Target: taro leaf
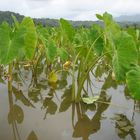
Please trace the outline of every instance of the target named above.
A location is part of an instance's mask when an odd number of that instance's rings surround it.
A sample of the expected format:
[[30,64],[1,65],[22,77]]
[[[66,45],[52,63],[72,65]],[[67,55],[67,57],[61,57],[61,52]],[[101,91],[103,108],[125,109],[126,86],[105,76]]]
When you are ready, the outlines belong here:
[[120,30],[120,27],[119,26],[113,19],[112,15],[108,14],[110,13],[105,12],[103,15],[103,20],[105,24],[105,29],[107,37],[109,40],[116,37],[116,32],[117,34]]
[[24,118],[24,114],[22,108],[19,106],[15,104],[15,105],[12,106],[8,115],[8,121],[10,125],[13,121],[17,121],[18,123],[22,123]]
[[60,47],[62,48],[57,48],[57,52],[61,59],[65,61],[68,59],[68,53],[67,52],[64,48]]
[[102,36],[101,36],[103,32],[102,27],[101,26],[97,24],[98,25],[94,24],[90,31],[91,37],[92,41],[93,39],[94,45],[94,49],[97,55],[100,56],[102,53],[104,46],[104,40]]
[[37,136],[33,130],[29,135],[27,139],[28,140],[38,140]]
[[92,104],[98,100],[99,98],[99,96],[95,96],[93,97],[83,97],[82,99],[84,103],[88,104]]
[[24,27],[26,30],[26,32],[24,40],[25,45],[24,47],[25,53],[27,58],[31,59],[34,53],[36,47],[37,41],[37,37],[36,28],[32,19],[28,17],[24,18],[20,26],[20,28]]
[[24,18],[18,29],[16,29],[12,31],[7,23],[3,23],[0,27],[0,63],[5,65],[10,63],[11,62],[15,59],[18,58],[22,58],[20,57],[24,55],[28,58],[31,58],[34,52],[36,45],[37,38],[34,23],[33,25],[33,20],[30,18]]
[[34,106],[24,95],[22,91],[17,89],[14,87],[12,87],[13,94],[15,95],[16,99],[21,101],[24,105],[34,107]]
[[125,80],[125,76],[127,72],[132,68],[130,67],[134,64],[137,64],[138,62],[138,55],[136,47],[136,45],[133,39],[130,35],[125,32],[121,32],[120,35],[119,33],[115,40],[115,47],[113,59],[112,64],[113,62],[113,69],[117,80],[120,81]]
[[136,99],[139,100],[140,100],[140,67],[138,66],[129,71],[126,75],[126,81],[128,88],[130,91],[131,96]]
[[47,50],[47,56],[50,61],[53,61],[57,53],[57,48],[53,40],[49,40],[47,46],[46,44]]
[[0,63],[5,65],[9,63],[14,60],[14,59],[19,57],[24,47],[24,38],[26,30],[26,29],[22,27],[22,28],[19,29],[13,33],[12,32],[8,24],[7,23],[3,23],[0,27]]
[[51,83],[56,83],[58,81],[58,77],[56,73],[54,72],[56,71],[52,71],[49,75],[48,77],[48,81]]
[[99,15],[101,14],[96,14],[96,16],[99,20],[103,20],[103,16]]
[[71,42],[72,41],[74,37],[75,32],[74,29],[70,23],[64,19],[61,18],[60,21],[60,25],[62,30],[68,38]]
[[12,18],[14,22],[16,28],[19,28],[19,23],[16,17],[12,14]]
[[62,100],[59,110],[59,112],[64,112],[65,111],[71,106],[72,102],[72,93],[71,95],[72,91],[72,87],[70,85],[70,88],[65,90],[64,95],[62,97],[63,100]]
[[53,98],[46,97],[43,103],[43,106],[47,109],[47,113],[52,114],[52,115],[55,114],[56,110],[57,112],[57,107],[56,103],[51,99]]
[[113,59],[112,63],[114,72],[117,80],[120,81],[121,81],[125,80],[125,76],[127,72],[131,69],[131,65],[133,64],[137,64],[138,62],[138,54],[135,42],[134,43],[133,37],[126,32],[120,30],[120,29],[119,25],[115,22],[110,14],[106,13],[103,14],[103,19],[105,24],[105,28],[106,36],[108,40],[110,45],[112,46],[113,54]]

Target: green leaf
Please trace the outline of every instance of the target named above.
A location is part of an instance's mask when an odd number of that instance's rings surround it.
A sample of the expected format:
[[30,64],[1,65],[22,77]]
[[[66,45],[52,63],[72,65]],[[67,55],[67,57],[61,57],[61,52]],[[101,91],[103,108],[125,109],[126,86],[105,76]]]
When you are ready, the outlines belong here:
[[36,46],[37,38],[36,34],[36,30],[32,19],[28,18],[24,18],[21,24],[20,24],[19,28],[12,30],[11,29],[7,23],[3,23],[0,27],[0,63],[5,65],[10,63],[15,59],[22,58],[20,57],[24,55],[28,58],[31,58],[33,56],[34,50]]
[[138,66],[128,72],[126,75],[126,82],[129,90],[132,97],[138,100],[140,100],[140,67]]
[[94,24],[90,31],[91,32],[90,35],[91,33],[91,38],[93,41],[94,42],[95,40],[94,49],[95,51],[98,56],[100,56],[102,53],[104,46],[104,40],[102,36],[101,36],[103,33],[103,31],[101,27],[99,26],[101,25],[98,25]]
[[96,16],[99,20],[103,20],[103,16],[99,15],[101,14],[96,14]]
[[72,41],[74,37],[75,33],[74,29],[70,23],[66,20],[61,18],[60,21],[60,25],[62,29],[62,30],[68,38],[71,42]]
[[32,19],[28,17],[24,18],[20,26],[20,28],[26,28],[26,34],[24,40],[25,38],[24,42],[25,40],[25,47],[24,45],[25,53],[27,58],[31,59],[34,53],[36,47],[37,41],[37,37],[36,28]]
[[12,18],[14,22],[16,28],[19,28],[19,23],[16,17],[12,14]]
[[67,51],[63,48],[57,48],[57,52],[61,59],[65,61],[68,59],[68,55]]
[[113,64],[113,68],[116,78],[118,81],[125,80],[125,76],[128,71],[130,70],[132,65],[134,64],[134,65],[138,63],[138,55],[135,42],[134,41],[132,37],[133,36],[131,36],[125,32],[121,32],[121,34],[120,32],[114,41],[115,43],[114,54],[112,64]]
[[7,23],[3,23],[0,28],[0,63],[3,64],[7,64],[14,60],[16,58],[21,55],[21,52],[23,52],[24,43],[24,39],[25,31],[26,31],[25,28],[21,28],[13,34],[12,33],[12,32],[8,24]]
[[47,56],[51,62],[52,61],[53,61],[57,53],[57,48],[53,40],[49,40],[48,42],[47,49]]
[[99,96],[95,96],[93,97],[86,97],[82,98],[83,102],[87,104],[92,104],[98,100],[99,98]]

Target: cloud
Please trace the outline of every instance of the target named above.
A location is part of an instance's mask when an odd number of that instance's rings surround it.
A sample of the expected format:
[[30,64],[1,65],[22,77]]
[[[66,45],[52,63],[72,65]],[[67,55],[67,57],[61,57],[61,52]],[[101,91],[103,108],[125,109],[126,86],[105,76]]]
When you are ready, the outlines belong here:
[[60,18],[62,17],[67,19],[78,20],[95,20],[95,14],[98,13],[103,13],[106,11],[107,11],[116,16],[118,16],[122,14],[136,14],[140,13],[140,1],[138,0],[115,0],[117,1],[111,0],[98,0],[100,1],[94,0],[5,0],[0,2],[0,10],[4,10],[5,11],[7,10],[17,12],[24,15],[33,17],[37,17],[37,18],[41,17],[56,18]]

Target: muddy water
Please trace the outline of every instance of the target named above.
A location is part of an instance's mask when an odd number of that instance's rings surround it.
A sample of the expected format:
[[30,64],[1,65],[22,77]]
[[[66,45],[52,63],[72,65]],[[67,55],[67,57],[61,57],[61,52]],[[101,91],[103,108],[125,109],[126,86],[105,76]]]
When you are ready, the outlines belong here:
[[[96,80],[93,76],[93,87],[94,94],[98,94],[100,98],[99,102],[89,105],[82,102],[76,104],[70,102],[71,85],[70,87],[65,80],[60,81],[59,88],[54,89],[54,87],[46,87],[44,83],[43,86],[40,86],[39,90],[32,88],[32,92],[27,88],[30,84],[26,84],[22,86],[17,86],[16,83],[13,83],[13,92],[8,92],[7,83],[3,84],[2,82],[0,85],[0,140],[118,140],[122,139],[129,140],[140,140],[140,112],[139,108],[140,104],[132,99],[130,97],[125,86],[123,85],[115,85],[112,80],[105,78],[109,81],[104,81],[104,78],[101,78],[101,81]],[[25,78],[30,78],[30,76],[26,73],[28,76]],[[67,78],[67,82],[71,79]],[[91,95],[91,91],[88,91],[90,95]],[[26,79],[27,83],[30,82]]]

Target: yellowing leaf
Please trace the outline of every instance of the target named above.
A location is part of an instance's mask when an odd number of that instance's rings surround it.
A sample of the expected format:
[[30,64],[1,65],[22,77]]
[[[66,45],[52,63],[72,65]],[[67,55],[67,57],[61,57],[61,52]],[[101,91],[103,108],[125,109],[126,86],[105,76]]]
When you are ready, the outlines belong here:
[[96,96],[92,97],[86,97],[82,98],[83,102],[87,104],[92,104],[99,99],[99,96]]
[[67,61],[63,64],[63,68],[67,70],[67,68],[68,70],[71,64],[71,61]]
[[112,78],[112,80],[116,80],[116,77],[114,72],[112,72],[112,76],[111,74]]
[[58,81],[58,77],[56,73],[54,72],[56,71],[52,71],[49,75],[48,79],[50,83],[56,83]]

